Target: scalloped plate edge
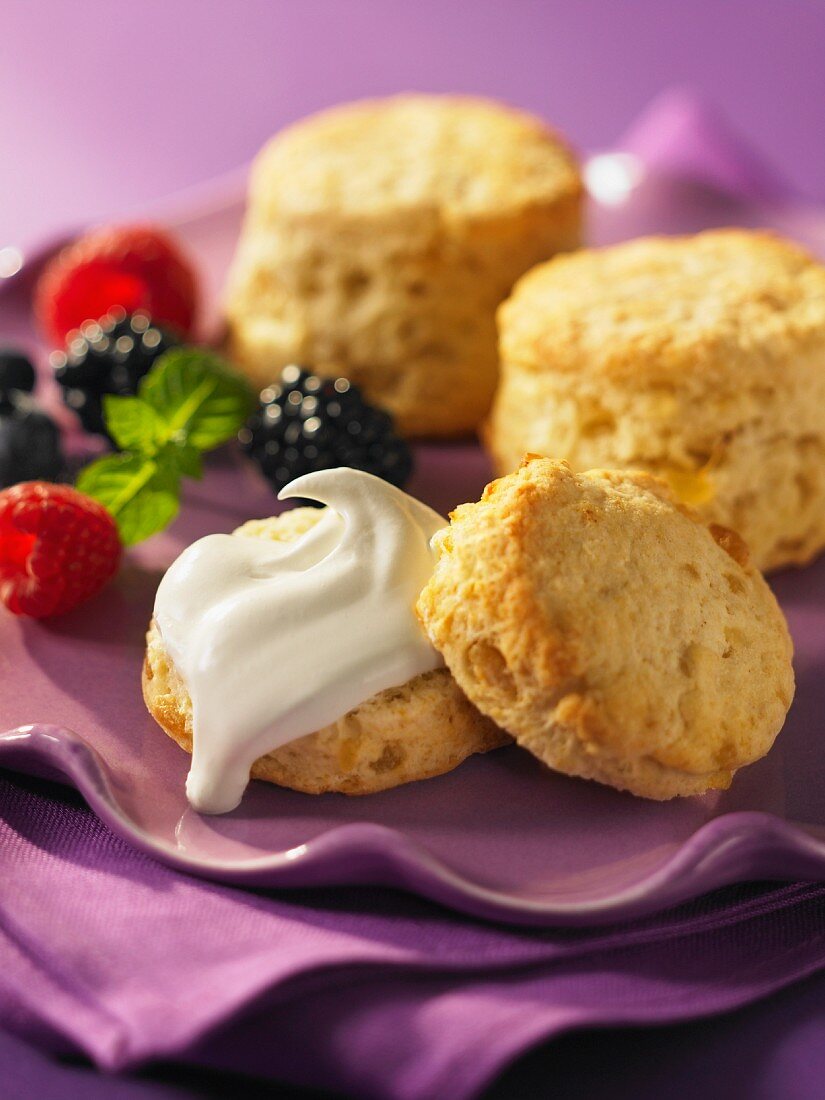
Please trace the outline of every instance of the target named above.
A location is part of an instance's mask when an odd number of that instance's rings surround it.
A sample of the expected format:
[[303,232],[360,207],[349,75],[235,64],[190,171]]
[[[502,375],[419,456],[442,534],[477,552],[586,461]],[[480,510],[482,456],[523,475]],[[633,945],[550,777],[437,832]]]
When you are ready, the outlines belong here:
[[406,890],[463,913],[486,919],[539,926],[589,926],[644,916],[732,883],[762,878],[776,880],[825,879],[825,842],[766,812],[735,812],[707,822],[659,866],[616,894],[566,901],[491,889],[460,874],[394,829],[366,823],[336,827],[303,844],[256,858],[233,860],[203,860],[159,843],[128,816],[115,797],[105,761],[79,735],[59,726],[28,725],[0,734],[0,763],[11,770],[70,782],[111,831],[140,851],[177,870],[230,885],[288,888],[348,885],[379,885]]

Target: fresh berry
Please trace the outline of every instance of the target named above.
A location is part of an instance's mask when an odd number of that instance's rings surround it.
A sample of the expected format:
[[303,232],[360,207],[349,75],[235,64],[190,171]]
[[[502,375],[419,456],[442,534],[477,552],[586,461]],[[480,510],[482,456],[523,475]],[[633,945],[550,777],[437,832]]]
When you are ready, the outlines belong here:
[[177,344],[171,334],[153,324],[147,313],[127,314],[117,306],[99,321],[87,321],[71,337],[65,352],[53,352],[50,360],[67,405],[75,411],[87,432],[107,436],[102,410],[102,399],[105,394],[134,395],[140,382],[163,352]]
[[255,460],[276,491],[297,477],[312,471],[345,466],[369,472],[399,487],[404,486],[412,471],[412,456],[407,444],[394,433],[391,415],[365,402],[357,386],[344,378],[324,379],[297,366],[291,365],[284,368],[278,381],[261,392],[259,408],[238,435],[241,448]]
[[31,481],[0,492],[0,599],[13,614],[42,618],[67,612],[99,592],[116,572],[121,558],[122,547],[114,520],[102,505],[68,486]]
[[114,306],[129,312],[145,310],[158,322],[187,335],[193,329],[197,311],[198,287],[193,269],[176,245],[165,233],[151,227],[135,226],[102,229],[83,236],[65,249],[46,267],[35,289],[35,313],[46,336],[57,347],[62,346],[71,330],[78,329],[87,319],[102,317]]
[[30,393],[34,390],[36,381],[35,370],[30,360],[25,354],[14,348],[0,348],[0,396],[15,391]]
[[35,371],[30,359],[16,348],[0,348],[0,488],[34,479],[54,480],[60,476],[64,469],[59,429],[52,419],[38,407],[31,395],[36,383]]
[[64,469],[64,460],[61,447],[60,432],[54,421],[38,407],[30,395],[17,391],[0,394],[0,488],[35,479],[52,480],[59,478]]

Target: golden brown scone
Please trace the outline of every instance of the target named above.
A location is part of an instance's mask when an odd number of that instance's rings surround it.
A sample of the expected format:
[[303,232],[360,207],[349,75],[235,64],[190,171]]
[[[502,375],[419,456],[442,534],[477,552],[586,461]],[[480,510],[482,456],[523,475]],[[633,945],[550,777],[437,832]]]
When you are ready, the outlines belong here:
[[684,238],[652,238],[556,259],[524,276],[499,312],[501,378],[487,437],[499,473],[513,469],[525,450],[569,461],[575,470],[596,467],[641,468],[664,477],[682,500],[696,507],[705,520],[735,528],[748,543],[755,564],[763,570],[808,561],[825,546],[825,268],[800,247],[764,232],[721,230]]
[[248,209],[227,289],[228,350],[235,363],[262,387],[270,383],[286,363],[306,363],[325,376],[346,375],[365,389],[367,398],[391,411],[404,435],[450,436],[472,431],[489,409],[497,373],[495,310],[517,278],[537,262],[580,244],[582,189],[577,163],[562,141],[535,118],[490,101],[465,97],[405,95],[346,105],[305,119],[275,137],[262,151],[253,168]]
[[[498,747],[511,740],[467,700],[446,668],[420,675],[406,684],[378,693],[333,724],[271,752],[254,763],[251,776],[311,794],[335,791],[355,795],[371,793],[452,770],[469,755]],[[143,674],[143,696],[151,714],[168,735],[189,753],[192,747],[192,708],[190,696],[169,656],[154,621],[149,628]],[[292,541],[311,528],[323,512],[319,508],[298,508],[271,519],[250,521],[235,532],[238,536],[271,538],[280,541]]]
[[518,471],[488,485],[479,503],[462,505],[452,514],[450,526],[435,536],[441,558],[417,605],[429,636],[467,696],[521,744],[554,769],[660,800],[728,786],[736,769],[765,755],[782,725],[793,696],[792,647],[783,615],[760,573],[748,562],[746,546],[734,532],[704,526],[693,512],[675,503],[664,483],[646,473],[602,471],[574,474],[567,464],[529,456]]

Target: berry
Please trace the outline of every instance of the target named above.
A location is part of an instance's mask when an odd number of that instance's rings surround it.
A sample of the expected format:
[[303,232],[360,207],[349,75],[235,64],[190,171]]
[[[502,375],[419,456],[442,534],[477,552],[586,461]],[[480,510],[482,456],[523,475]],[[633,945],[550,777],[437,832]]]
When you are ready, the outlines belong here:
[[99,321],[87,321],[71,336],[65,352],[53,352],[50,359],[56,378],[62,389],[65,403],[76,412],[86,431],[108,437],[102,413],[102,399],[105,394],[134,395],[140,382],[163,352],[177,344],[169,333],[154,325],[146,312],[127,314],[120,308],[114,308]]
[[344,378],[324,379],[297,366],[291,365],[284,368],[278,381],[261,392],[259,408],[239,434],[240,447],[256,461],[276,491],[297,477],[312,471],[344,466],[366,471],[402,488],[412,472],[412,456],[407,444],[394,433],[391,415],[365,402],[357,386]]
[[13,391],[30,392],[34,391],[36,380],[34,367],[28,357],[16,349],[12,348],[0,348],[0,395],[4,395]]
[[54,421],[36,405],[30,395],[16,391],[0,394],[0,488],[35,479],[53,480],[59,478],[64,469],[64,460],[61,447],[60,432]]
[[187,335],[193,328],[197,311],[198,288],[193,268],[167,235],[151,227],[136,226],[102,229],[83,236],[65,249],[47,265],[35,289],[35,313],[46,336],[57,347],[62,346],[71,331],[78,328],[88,319],[101,317],[115,306],[130,312],[145,310],[158,321]]
[[101,504],[68,486],[31,481],[0,492],[0,599],[13,614],[42,618],[61,614],[75,607],[100,591],[116,572],[121,558],[122,547],[114,519]]

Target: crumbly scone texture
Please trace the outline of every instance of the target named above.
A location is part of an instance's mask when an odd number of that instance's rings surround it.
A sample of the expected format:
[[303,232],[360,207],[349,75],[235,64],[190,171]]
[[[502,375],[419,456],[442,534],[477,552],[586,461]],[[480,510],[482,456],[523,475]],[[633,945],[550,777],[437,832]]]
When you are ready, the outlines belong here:
[[347,105],[313,116],[277,135],[260,154],[253,169],[248,208],[226,293],[227,349],[234,362],[258,384],[265,387],[285,364],[304,361],[324,376],[345,375],[364,388],[367,398],[391,412],[404,435],[450,436],[472,431],[489,409],[497,376],[495,310],[521,275],[536,263],[580,244],[583,190],[576,159],[560,138],[533,117],[486,100],[465,97],[406,95]]
[[727,788],[736,770],[766,754],[780,729],[793,697],[792,645],[782,612],[739,536],[721,527],[707,528],[692,511],[676,503],[665,483],[645,473],[596,470],[577,475],[565,464],[529,455],[518,471],[490,484],[479,502],[460,506],[436,538],[440,556],[434,573],[421,595],[417,609],[430,637],[468,697],[534,755],[558,771],[595,780],[655,800]]
[[524,276],[499,311],[501,379],[486,436],[498,473],[513,471],[525,450],[567,461],[577,470],[604,467],[644,469],[665,478],[682,501],[695,506],[705,520],[734,528],[747,540],[754,562],[763,570],[807,562],[825,547],[825,268],[802,248],[766,232],[719,230],[683,238],[650,238],[555,259]]
[[[261,757],[253,766],[251,776],[306,793],[340,792],[352,795],[368,794],[450,771],[473,753],[484,752],[507,743],[510,739],[468,701],[447,669],[438,669],[421,675],[403,685],[380,692],[332,724]],[[167,652],[154,620],[149,627],[142,682],[145,704],[162,729],[188,753],[192,750],[192,705],[188,691]],[[250,521],[235,532],[238,536],[271,538],[277,541],[292,541],[311,528],[321,515],[321,509],[299,508],[270,519]]]

